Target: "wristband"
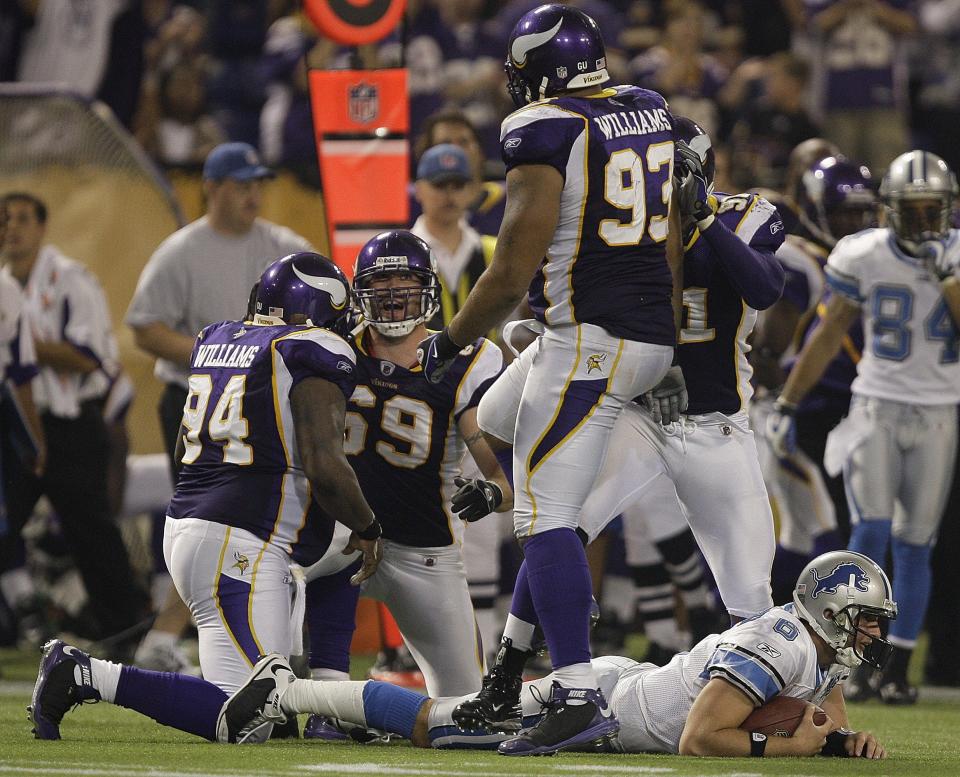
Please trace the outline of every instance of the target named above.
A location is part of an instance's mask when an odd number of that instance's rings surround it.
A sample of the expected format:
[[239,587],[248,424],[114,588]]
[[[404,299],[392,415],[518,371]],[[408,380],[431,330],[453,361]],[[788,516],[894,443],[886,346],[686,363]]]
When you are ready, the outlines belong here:
[[750,757],[763,757],[768,739],[767,735],[757,732],[750,733]]
[[839,729],[826,735],[826,740],[825,744],[821,750],[821,755],[831,757],[850,757],[846,750],[845,745],[847,738],[856,732],[846,729]]
[[379,521],[375,517],[370,524],[365,529],[356,531],[357,536],[361,539],[369,541],[378,539],[382,534],[382,527]]
[[778,398],[774,403],[774,409],[783,415],[791,416],[795,415],[798,408],[797,404],[783,400]]

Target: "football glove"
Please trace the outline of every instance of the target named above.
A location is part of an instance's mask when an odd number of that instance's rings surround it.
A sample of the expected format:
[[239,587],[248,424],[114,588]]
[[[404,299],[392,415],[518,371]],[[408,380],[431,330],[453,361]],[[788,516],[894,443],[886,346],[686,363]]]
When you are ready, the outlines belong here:
[[796,433],[796,405],[778,399],[774,405],[773,412],[766,418],[766,435],[769,443],[776,456],[780,458],[786,458],[795,452],[797,446]]
[[468,479],[456,476],[453,483],[459,488],[452,498],[453,509],[461,519],[471,522],[476,521],[495,511],[503,501],[503,492],[496,483],[480,479]]
[[461,350],[460,346],[453,342],[445,327],[441,332],[430,335],[419,343],[417,351],[417,359],[422,368],[425,379],[432,384],[437,384],[441,381]]
[[[698,223],[707,220],[712,220],[713,212],[709,202],[709,182],[704,172],[699,154],[682,141],[677,141],[675,148],[675,168],[674,175],[678,183],[678,194],[681,214],[695,219]],[[710,225],[706,223],[703,228]]]
[[656,422],[665,426],[673,422],[679,421],[680,414],[687,410],[688,404],[688,394],[682,370],[678,364],[670,367],[662,380],[652,390],[645,393],[642,398],[643,404],[652,414]]

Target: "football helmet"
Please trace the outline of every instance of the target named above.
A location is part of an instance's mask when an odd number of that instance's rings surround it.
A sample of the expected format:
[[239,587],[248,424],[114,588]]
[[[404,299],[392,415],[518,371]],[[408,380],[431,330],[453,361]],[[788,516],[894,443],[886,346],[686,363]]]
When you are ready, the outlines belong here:
[[930,241],[942,241],[950,230],[952,204],[958,193],[957,179],[943,159],[932,153],[920,150],[915,150],[903,154],[894,159],[881,183],[880,194],[884,204],[888,224],[896,235],[898,242],[912,254],[919,256],[923,251],[920,244]]
[[569,6],[557,4],[544,4],[528,12],[518,21],[509,38],[507,59],[504,67],[508,78],[508,91],[518,109],[531,102],[559,94],[564,91],[602,84],[609,80],[602,37],[596,22],[584,12]]
[[703,172],[709,185],[708,192],[713,193],[716,166],[715,155],[710,137],[702,127],[692,120],[684,116],[674,115],[673,122],[675,138],[684,143],[699,155]]
[[860,231],[873,225],[876,211],[876,201],[871,174],[868,168],[840,156],[829,156],[816,162],[802,175],[798,202],[808,220],[808,226],[818,239],[828,247],[832,247],[841,237]]
[[[435,257],[427,243],[409,231],[395,230],[378,234],[367,242],[358,254],[354,268],[353,289],[363,320],[388,338],[408,335],[420,324],[430,320],[440,310],[440,285]],[[418,281],[408,286],[375,289],[370,282],[386,275],[412,276]],[[410,303],[415,300],[420,304],[412,307]],[[396,317],[402,311],[402,317]]]
[[[793,600],[798,616],[835,650],[837,663],[853,668],[862,662],[881,670],[892,652],[892,645],[885,639],[887,622],[897,617],[897,603],[893,600],[891,585],[885,573],[873,560],[862,554],[846,550],[840,550],[823,554],[809,562],[800,575],[793,594]],[[856,646],[856,634],[861,631],[859,620],[861,615],[875,616],[880,623],[881,635],[875,636],[861,653]]]
[[256,300],[253,320],[255,324],[267,325],[290,324],[293,315],[302,314],[310,325],[327,328],[332,327],[347,310],[350,299],[350,286],[344,274],[330,259],[314,252],[300,252],[280,258],[269,265],[263,273],[256,287]]

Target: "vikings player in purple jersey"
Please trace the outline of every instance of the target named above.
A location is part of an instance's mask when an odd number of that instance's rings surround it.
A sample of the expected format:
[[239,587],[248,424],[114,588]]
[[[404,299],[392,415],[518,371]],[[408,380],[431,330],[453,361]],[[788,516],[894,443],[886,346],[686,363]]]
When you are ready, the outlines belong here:
[[673,284],[681,259],[679,224],[671,205],[674,140],[672,120],[662,95],[632,86],[609,87],[604,48],[596,23],[583,12],[565,5],[542,5],[523,16],[509,37],[508,88],[519,109],[504,120],[501,131],[502,154],[507,168],[507,206],[492,262],[448,327],[422,343],[421,361],[427,381],[439,382],[464,346],[505,319],[525,293],[544,331],[532,347],[538,356],[510,366],[496,384],[511,398],[493,413],[511,417],[509,437],[515,486],[514,529],[523,546],[530,582],[531,604],[544,630],[556,675],[550,713],[533,729],[502,745],[501,753],[513,755],[548,753],[603,737],[617,728],[591,666],[588,630],[591,584],[583,546],[576,533],[579,513],[606,454],[611,429],[624,404],[658,384],[672,362],[680,289]]
[[[365,560],[353,580],[357,585],[374,573],[381,554],[380,525],[363,496],[343,451],[345,405],[354,388],[356,369],[352,349],[329,329],[345,312],[351,290],[342,272],[327,258],[306,251],[276,260],[260,276],[254,321],[224,321],[203,329],[194,348],[178,456],[183,464],[165,528],[164,553],[177,589],[198,623],[201,666],[208,683],[197,685],[195,678],[146,671],[92,658],[55,639],[46,645],[30,710],[37,738],[58,739],[62,715],[80,700],[102,700],[132,708],[182,730],[213,738],[219,709],[228,694],[241,686],[259,655],[273,650],[289,655],[300,633],[301,621],[295,614],[296,585],[290,560],[306,564],[334,554],[342,565],[349,563],[338,547],[330,548],[336,520],[352,530],[345,550],[361,552]],[[96,685],[97,690],[73,683],[75,673]]]

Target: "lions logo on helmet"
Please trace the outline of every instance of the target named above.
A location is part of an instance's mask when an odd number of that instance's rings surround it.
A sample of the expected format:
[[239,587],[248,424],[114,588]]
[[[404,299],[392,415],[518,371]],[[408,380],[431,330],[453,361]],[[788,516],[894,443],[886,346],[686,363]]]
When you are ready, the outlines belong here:
[[[428,245],[413,233],[403,230],[395,230],[378,234],[364,245],[358,255],[354,268],[353,289],[363,321],[387,337],[401,337],[408,334],[421,324],[432,319],[440,309],[440,285],[435,259]],[[409,279],[411,283],[387,288],[374,286],[374,281],[390,277]]]

